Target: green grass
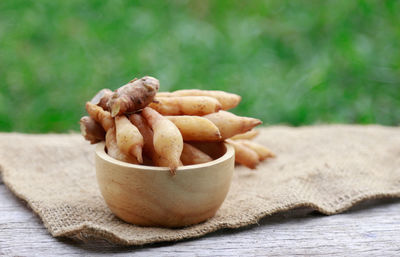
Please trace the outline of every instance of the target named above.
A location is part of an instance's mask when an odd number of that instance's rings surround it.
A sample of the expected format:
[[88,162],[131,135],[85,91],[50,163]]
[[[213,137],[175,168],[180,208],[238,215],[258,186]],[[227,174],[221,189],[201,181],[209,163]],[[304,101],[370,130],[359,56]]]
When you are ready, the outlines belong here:
[[136,76],[151,75],[160,79],[162,91],[186,88],[220,89],[237,93],[243,96],[242,104],[232,111],[238,114],[259,117],[266,124],[288,124],[297,125],[321,123],[376,123],[398,126],[400,118],[400,1],[351,1],[347,0],[317,1],[205,1],[132,1],[72,0],[64,1],[42,0],[35,1],[1,0],[0,5],[0,131],[43,132],[62,132],[79,129],[77,122],[84,113],[84,102],[92,97],[101,87],[115,89]]

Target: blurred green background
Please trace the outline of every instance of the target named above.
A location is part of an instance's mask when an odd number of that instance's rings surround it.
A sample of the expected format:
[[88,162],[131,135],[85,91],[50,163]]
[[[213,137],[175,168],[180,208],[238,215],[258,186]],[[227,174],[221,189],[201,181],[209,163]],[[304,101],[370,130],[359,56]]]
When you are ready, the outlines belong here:
[[43,132],[63,132],[78,129],[78,120],[85,113],[83,104],[102,88],[115,89],[135,77],[151,75],[160,79],[162,91],[190,88],[219,89],[237,93],[243,96],[242,102],[233,112],[262,119],[266,125],[277,124],[297,125],[323,123],[376,123],[398,126],[400,118],[400,1],[352,1],[348,0],[318,1],[204,1],[126,1],[74,0],[62,1],[44,0],[36,1],[2,0],[0,4],[0,131]]

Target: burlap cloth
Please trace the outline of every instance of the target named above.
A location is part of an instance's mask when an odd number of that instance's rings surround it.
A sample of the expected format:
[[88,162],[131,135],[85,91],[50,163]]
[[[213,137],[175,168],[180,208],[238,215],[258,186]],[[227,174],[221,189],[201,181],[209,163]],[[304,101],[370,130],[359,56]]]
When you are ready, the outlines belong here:
[[274,213],[302,206],[311,207],[325,214],[333,214],[344,211],[356,203],[366,199],[382,197],[400,197],[400,128],[376,126],[356,126],[334,125],[293,128],[287,127],[271,127],[261,129],[261,134],[255,140],[267,146],[277,154],[277,158],[262,163],[256,171],[240,167],[236,168],[231,188],[227,198],[215,217],[203,223],[180,229],[146,228],[125,223],[114,216],[107,207],[101,196],[96,182],[94,163],[94,147],[85,142],[79,134],[59,134],[31,135],[12,133],[0,133],[0,165],[4,182],[10,190],[23,200],[38,214],[49,231],[55,237],[62,236],[84,238],[102,238],[118,244],[129,245],[138,245],[156,242],[178,240],[201,236],[222,228],[236,228],[255,223],[261,218]]

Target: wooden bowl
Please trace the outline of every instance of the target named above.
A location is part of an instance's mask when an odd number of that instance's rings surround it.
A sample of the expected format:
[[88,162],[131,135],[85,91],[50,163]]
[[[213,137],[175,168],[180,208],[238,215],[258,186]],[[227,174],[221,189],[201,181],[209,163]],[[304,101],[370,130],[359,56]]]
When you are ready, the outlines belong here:
[[114,214],[126,222],[143,226],[180,227],[199,223],[214,216],[228,193],[234,168],[234,150],[230,145],[221,143],[216,147],[210,150],[209,154],[213,157],[220,157],[210,162],[202,164],[185,166],[178,168],[176,175],[172,176],[167,168],[131,164],[119,161],[109,156],[105,151],[105,143],[99,143],[96,148],[96,171],[98,183],[102,194],[108,206]]

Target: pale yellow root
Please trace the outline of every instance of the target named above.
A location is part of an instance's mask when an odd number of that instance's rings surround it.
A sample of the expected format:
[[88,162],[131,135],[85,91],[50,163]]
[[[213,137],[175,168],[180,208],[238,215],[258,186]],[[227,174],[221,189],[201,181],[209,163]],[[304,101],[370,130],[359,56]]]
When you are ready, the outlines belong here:
[[[161,167],[168,167],[170,162],[166,159],[160,156],[155,150],[153,142],[153,132],[151,128],[149,126],[145,118],[140,114],[132,114],[129,119],[139,130],[143,137],[144,141],[143,151],[144,155],[151,159],[151,163],[148,159],[146,165],[155,165]],[[182,166],[183,165],[180,161],[178,166]],[[144,157],[144,164],[145,162],[146,161]]]
[[127,84],[119,88],[112,96],[108,103],[111,111],[112,117],[123,114],[129,112],[134,112],[141,109],[145,107],[152,102],[159,88],[159,81],[151,76],[146,76],[140,79],[135,79],[131,81]]
[[106,136],[106,146],[108,155],[117,160],[125,162],[134,164],[138,164],[136,158],[134,158],[121,152],[118,146],[117,145],[116,132],[115,127],[112,127],[107,131]]
[[111,116],[110,112],[104,110],[99,106],[89,102],[87,102],[86,105],[86,109],[91,118],[92,118],[103,127],[106,132],[112,127],[114,126],[114,120]]
[[181,157],[181,162],[182,160],[183,165],[191,165],[204,163],[212,161],[213,159],[205,153],[201,151],[195,147],[187,143],[184,143],[183,149]]
[[157,153],[161,158],[165,160],[164,166],[169,167],[171,174],[175,174],[176,169],[181,165],[180,158],[183,148],[183,139],[181,134],[179,130],[173,123],[163,116],[156,111],[149,107],[143,108],[142,115],[147,121],[149,125],[153,131],[153,142],[154,148]]
[[199,142],[195,142],[191,141],[190,144],[208,155],[213,159],[217,159],[221,157],[226,151],[224,144],[226,143],[222,142],[203,142],[205,141]]
[[244,145],[239,143],[234,140],[229,140],[230,139],[226,140],[226,142],[233,146],[235,150],[235,162],[243,165],[251,169],[255,169],[256,167],[259,163],[259,157],[257,153],[253,150]]
[[230,138],[230,139],[237,140],[244,139],[248,139],[246,140],[252,139],[259,135],[259,131],[257,130],[250,130],[250,131],[240,134],[238,134]]
[[159,163],[160,158],[159,156],[156,152],[154,148],[153,139],[153,132],[151,128],[149,126],[145,118],[140,114],[131,114],[129,118],[132,123],[138,128],[140,132],[143,137],[144,142],[143,149],[144,154],[151,159],[154,164],[158,166],[162,166]]
[[116,133],[117,144],[119,148],[124,154],[129,155],[136,158],[139,163],[143,162],[142,154],[142,150],[144,143],[143,137],[136,126],[132,124],[125,115],[115,117],[115,121]]
[[169,97],[174,96],[173,93],[169,92],[157,92],[156,97],[156,98],[161,97]]
[[160,97],[156,98],[154,102],[148,106],[152,108],[158,112],[163,115],[199,115],[199,116],[215,112],[221,109],[221,104],[215,98],[204,96],[188,96],[186,97]]
[[151,157],[147,156],[143,151],[143,161],[142,165],[149,166],[158,166],[156,165],[155,165]]
[[[154,164],[159,167],[168,167],[170,169],[170,173],[173,175],[177,174],[176,173],[176,169],[178,168],[172,169],[171,168],[170,164],[171,164],[170,160],[166,159],[166,158],[159,155],[157,155],[154,160]],[[177,167],[183,166],[183,164],[180,159],[177,163]]]
[[188,89],[184,89],[186,90],[180,90],[172,92],[173,95],[178,96],[207,96],[212,97],[218,100],[221,104],[221,106],[223,110],[227,110],[235,107],[239,104],[241,100],[241,96],[237,95],[238,94],[229,93],[224,91],[210,90]]
[[80,128],[82,136],[92,144],[94,144],[104,140],[105,138],[105,131],[102,126],[95,121],[95,120],[88,116],[85,116],[80,119]]
[[275,157],[275,154],[273,153],[268,149],[262,145],[259,144],[248,140],[236,140],[236,142],[250,148],[258,154],[260,162],[261,161],[265,159]]
[[256,126],[262,123],[260,120],[254,118],[237,116],[229,112],[223,111],[218,111],[220,112],[210,114],[203,116],[203,117],[208,119],[214,123],[218,128],[223,139],[230,138],[238,134],[244,133],[250,130]]
[[103,108],[104,110],[109,111],[109,108],[107,104],[108,102],[111,98],[114,92],[109,89],[102,89],[92,98],[90,102]]
[[214,123],[207,119],[199,116],[191,116],[185,115],[183,116],[164,116],[168,119],[174,123],[180,131],[182,135],[184,141],[221,141],[221,135],[218,128]]

